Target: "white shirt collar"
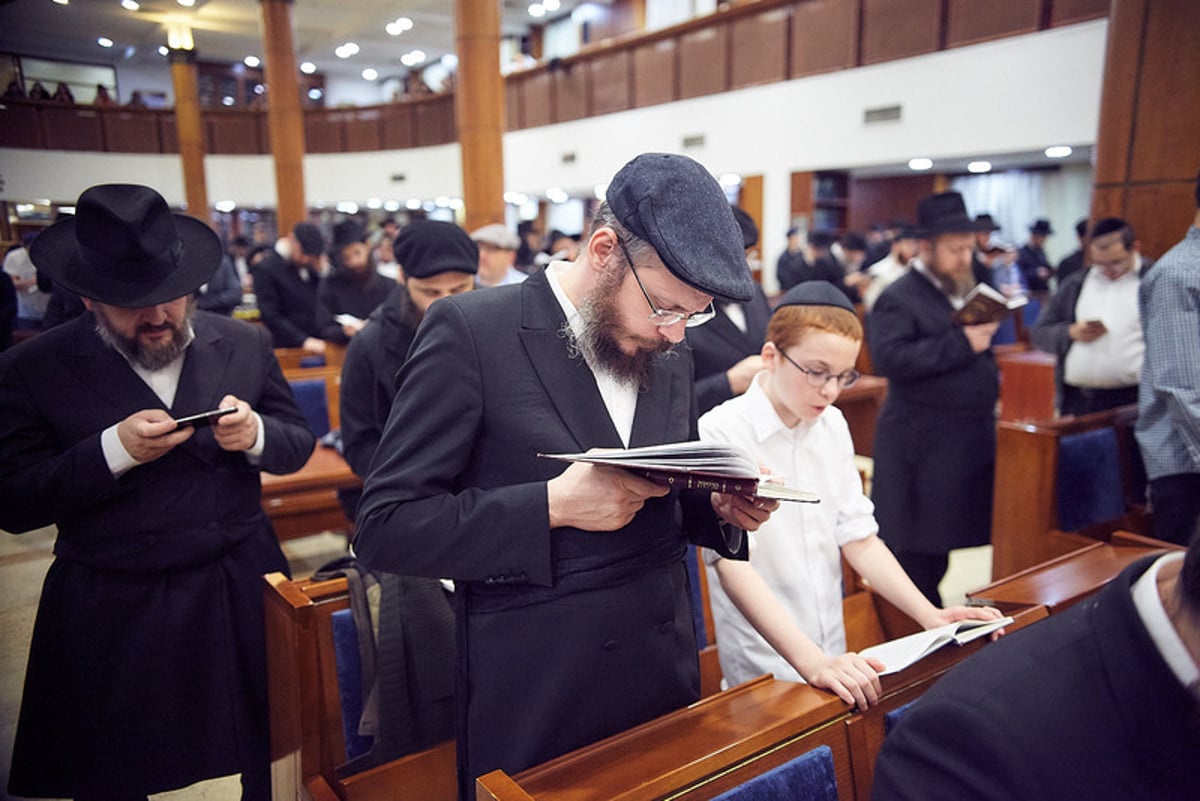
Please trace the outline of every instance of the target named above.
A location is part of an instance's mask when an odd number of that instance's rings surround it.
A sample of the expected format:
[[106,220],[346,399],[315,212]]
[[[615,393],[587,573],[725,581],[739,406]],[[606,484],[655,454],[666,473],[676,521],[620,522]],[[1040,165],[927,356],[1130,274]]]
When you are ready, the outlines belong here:
[[1157,559],[1134,584],[1131,591],[1135,607],[1151,638],[1173,673],[1183,685],[1195,693],[1200,689],[1200,667],[1193,659],[1167,615],[1157,588],[1157,576],[1161,568],[1170,562],[1184,559],[1183,551],[1173,551]]

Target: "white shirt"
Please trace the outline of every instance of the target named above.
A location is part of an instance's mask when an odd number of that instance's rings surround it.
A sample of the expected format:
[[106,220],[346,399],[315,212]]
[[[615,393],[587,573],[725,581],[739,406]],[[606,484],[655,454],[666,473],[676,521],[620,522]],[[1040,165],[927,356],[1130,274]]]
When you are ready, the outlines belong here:
[[744,308],[741,304],[735,303],[723,303],[719,305],[720,310],[738,329],[744,333],[747,331],[746,317]]
[[[629,444],[638,395],[637,385],[618,380],[614,375],[606,371],[600,370],[588,362],[591,371],[611,420],[625,447]],[[569,266],[564,262],[555,262],[545,267],[548,281],[576,338],[581,336],[583,329],[583,323],[581,315],[558,281],[557,272]]]
[[[49,292],[43,292],[34,284],[27,288],[16,292],[18,304],[18,318],[39,320],[43,318],[49,299]],[[36,278],[37,271],[29,256],[28,249],[21,247],[13,250],[4,257],[2,269],[14,279],[28,280]]]
[[[835,406],[827,409],[812,424],[802,423],[787,429],[761,387],[761,372],[744,395],[731,399],[699,418],[700,439],[736,444],[750,451],[756,459],[797,487],[814,491],[822,498],[819,504],[785,503],[756,531],[749,534],[750,564],[758,572],[801,629],[829,655],[846,652],[842,602],[841,546],[878,532],[871,502],[863,493],[862,482],[854,462],[853,445],[845,418]],[[705,550],[709,581],[709,591],[724,679],[730,687],[767,672],[782,680],[803,681],[797,671],[765,641],[741,614],[721,587],[713,566],[720,556]]]
[[907,272],[909,268],[889,253],[886,257],[869,267],[867,272],[872,279],[863,296],[863,302],[866,309],[870,311],[878,297],[884,290]]
[[1162,556],[1153,563],[1133,585],[1132,594],[1135,607],[1152,640],[1173,673],[1184,686],[1196,693],[1200,692],[1200,668],[1190,654],[1166,613],[1157,586],[1157,574],[1165,564],[1184,558],[1184,551],[1175,551]]
[[1108,332],[1092,342],[1073,341],[1064,361],[1064,380],[1067,385],[1091,388],[1108,388],[1136,386],[1139,382],[1145,349],[1138,305],[1140,256],[1136,256],[1134,268],[1115,281],[1107,278],[1099,268],[1091,267],[1084,279],[1075,308],[1076,321],[1101,320]]

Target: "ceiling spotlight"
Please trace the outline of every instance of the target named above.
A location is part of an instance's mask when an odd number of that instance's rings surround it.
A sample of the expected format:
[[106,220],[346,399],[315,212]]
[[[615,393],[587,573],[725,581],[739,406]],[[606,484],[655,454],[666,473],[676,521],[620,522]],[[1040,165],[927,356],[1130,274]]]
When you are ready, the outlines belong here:
[[178,5],[189,8],[193,7],[195,4],[195,0],[177,0]]
[[140,4],[135,0],[121,0],[121,4],[124,9],[131,11],[136,11],[140,9]]
[[561,6],[560,0],[542,0],[541,3],[546,12],[554,12],[559,10]]
[[398,36],[403,32],[397,23],[393,21],[388,23],[385,27],[385,32],[392,36]]
[[352,201],[339,201],[335,206],[336,211],[344,214],[355,215],[359,210],[358,204]]
[[525,194],[509,190],[509,191],[504,193],[503,198],[507,204],[516,205],[522,205],[528,201],[528,198]]
[[1065,158],[1071,155],[1073,151],[1070,146],[1050,146],[1045,149],[1044,153],[1047,158],[1054,159],[1058,159]]
[[300,71],[306,75],[310,75],[316,72],[317,68],[314,62],[308,61],[304,61],[299,66]]
[[393,212],[397,211],[401,208],[401,204],[395,200],[388,200],[384,202],[383,207],[385,211]]
[[397,18],[395,22],[402,32],[405,32],[413,29],[414,25],[413,21],[410,18],[402,16]]
[[230,213],[236,209],[236,202],[232,200],[220,200],[215,203],[214,207],[218,212],[225,213]]
[[423,203],[420,199],[416,198],[409,198],[406,202],[406,208],[410,210],[415,210],[423,208]]
[[63,5],[67,5],[69,4],[69,0],[55,0],[53,1],[57,4]]
[[545,17],[546,11],[544,6],[540,3],[533,3],[528,8],[528,12],[530,16],[537,18]]
[[565,203],[569,198],[568,193],[559,187],[551,187],[546,190],[546,196],[551,202],[556,204]]
[[420,50],[413,50],[401,56],[401,62],[406,66],[412,67],[417,65],[424,61],[426,57],[425,52]]
[[110,48],[114,46],[113,40],[107,37],[102,36],[97,39],[97,44],[102,47],[106,48]]
[[309,99],[315,101],[320,100],[323,95],[323,90],[317,87],[313,87],[308,91],[307,95]]
[[160,45],[158,48],[158,52],[160,56],[167,56],[169,52],[168,48],[164,45]]
[[970,161],[967,166],[968,171],[972,173],[986,173],[992,170],[992,164],[988,161],[984,160]]
[[233,106],[235,103],[235,99],[231,96],[226,95],[222,99],[222,105],[229,107]]
[[909,159],[908,165],[909,169],[915,171],[924,171],[932,168],[933,164],[931,159],[922,157]]
[[378,71],[373,68],[364,68],[361,73],[363,79],[369,81],[375,81],[378,77]]
[[356,43],[352,42],[346,42],[335,49],[335,55],[340,58],[345,59],[357,54],[360,49]]
[[368,198],[366,205],[368,209],[376,210],[382,208],[384,202],[379,198]]
[[248,55],[242,60],[246,67],[253,68],[258,68],[261,64],[261,60],[259,57],[252,55]]
[[725,173],[719,177],[718,181],[721,186],[727,188],[739,186],[742,182],[740,175],[733,173]]

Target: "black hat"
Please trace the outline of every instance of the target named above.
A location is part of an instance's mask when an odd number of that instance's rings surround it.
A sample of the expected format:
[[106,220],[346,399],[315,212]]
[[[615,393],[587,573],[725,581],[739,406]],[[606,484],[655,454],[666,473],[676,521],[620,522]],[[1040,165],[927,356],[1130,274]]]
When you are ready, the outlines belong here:
[[406,277],[425,278],[452,271],[474,274],[478,272],[479,260],[478,247],[465,230],[453,223],[426,219],[412,221],[398,232],[393,248],[396,260]]
[[844,250],[866,251],[868,248],[868,243],[865,236],[861,233],[856,231],[849,231],[844,234],[839,242]]
[[950,191],[928,196],[919,202],[917,210],[917,226],[919,235],[927,237],[945,233],[966,233],[991,230],[991,224],[986,221],[973,220],[969,217],[961,193]]
[[731,206],[732,210],[742,234],[743,244],[744,249],[748,249],[756,246],[759,240],[759,231],[757,225],[751,216],[745,211],[737,206]]
[[347,219],[336,224],[333,229],[333,237],[330,251],[337,254],[342,248],[355,243],[366,243],[367,235],[365,228],[355,220]]
[[834,244],[837,240],[837,234],[832,231],[823,230],[810,233],[808,237],[809,244],[814,247],[821,248],[828,248]]
[[1039,235],[1052,235],[1054,232],[1048,220],[1044,219],[1037,219],[1029,229],[1032,234]]
[[303,253],[311,256],[320,255],[324,250],[325,245],[323,235],[318,227],[310,223],[301,222],[296,224],[293,229],[293,235],[300,245]]
[[152,306],[185,297],[212,278],[223,257],[220,239],[212,229],[196,218],[171,212],[162,196],[150,187],[127,184],[105,184],[86,189],[76,202],[76,214],[47,228],[32,243],[29,254],[36,267],[64,287],[80,295],[110,305],[129,308]]
[[1082,239],[1087,236],[1088,224],[1088,219],[1085,217],[1078,220],[1074,228],[1078,238]]
[[720,299],[743,302],[753,297],[754,283],[746,266],[741,234],[724,193],[717,181],[699,163],[683,155],[650,153],[636,157],[619,170],[608,186],[606,200],[618,220],[635,235],[649,243],[673,275],[694,288]]
[[773,313],[786,306],[811,306],[816,305],[837,307],[855,314],[855,309],[845,294],[830,282],[821,280],[811,280],[795,285],[784,294],[774,309]]
[[986,225],[986,227],[975,229],[979,231],[989,231],[989,232],[1001,230],[1001,226],[996,224],[992,215],[987,213],[975,215],[975,222],[978,223],[982,226]]
[[1091,238],[1094,239],[1119,231],[1124,231],[1130,227],[1128,222],[1122,218],[1114,217],[1106,217],[1097,221],[1091,230]]

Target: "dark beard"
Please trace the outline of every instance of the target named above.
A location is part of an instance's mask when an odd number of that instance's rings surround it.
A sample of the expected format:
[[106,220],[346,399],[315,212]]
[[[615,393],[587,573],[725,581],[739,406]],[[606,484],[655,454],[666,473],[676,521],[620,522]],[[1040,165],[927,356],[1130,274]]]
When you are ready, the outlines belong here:
[[632,356],[621,349],[619,314],[617,308],[617,293],[623,274],[605,271],[591,293],[582,300],[578,308],[582,322],[582,333],[576,338],[567,323],[563,330],[571,344],[572,356],[581,355],[593,370],[610,374],[620,382],[635,386],[642,392],[648,388],[651,370],[660,357],[672,351],[673,345],[668,341],[654,342],[638,339],[638,350]]
[[[140,325],[132,338],[126,338],[117,332],[101,307],[95,305],[93,312],[96,321],[95,330],[102,340],[127,358],[147,370],[154,371],[162,369],[179,357],[190,343],[193,337],[191,323],[194,303],[189,301],[182,324],[177,328],[166,322],[161,326]],[[138,339],[139,333],[170,328],[173,332],[172,338],[164,344],[152,347],[144,347]]]

